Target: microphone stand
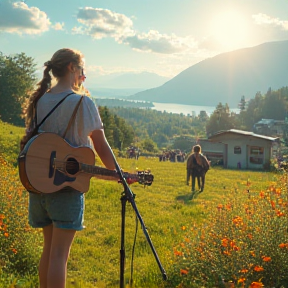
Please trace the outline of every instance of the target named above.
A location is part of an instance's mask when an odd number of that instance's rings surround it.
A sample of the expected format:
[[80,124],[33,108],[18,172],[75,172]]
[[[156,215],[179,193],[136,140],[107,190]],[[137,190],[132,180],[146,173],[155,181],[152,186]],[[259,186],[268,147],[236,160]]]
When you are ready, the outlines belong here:
[[120,260],[120,288],[124,288],[124,279],[125,257],[125,220],[126,204],[128,200],[131,204],[141,225],[144,234],[152,251],[157,263],[160,270],[162,274],[163,280],[167,280],[167,275],[160,261],[156,251],[153,245],[150,237],[148,233],[147,229],[135,203],[134,199],[134,195],[126,181],[126,180],[118,163],[117,162],[113,152],[112,153],[117,173],[119,174],[121,183],[124,188],[124,190],[120,199],[121,200],[122,208],[121,214],[122,218],[121,225],[121,237]]

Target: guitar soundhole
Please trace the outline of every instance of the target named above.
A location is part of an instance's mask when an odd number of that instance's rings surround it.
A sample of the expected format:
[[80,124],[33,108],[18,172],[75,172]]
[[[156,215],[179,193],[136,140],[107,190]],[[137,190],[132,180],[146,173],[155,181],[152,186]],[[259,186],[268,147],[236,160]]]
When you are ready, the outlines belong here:
[[76,174],[79,170],[79,164],[76,159],[72,158],[68,158],[66,162],[66,172],[72,175]]

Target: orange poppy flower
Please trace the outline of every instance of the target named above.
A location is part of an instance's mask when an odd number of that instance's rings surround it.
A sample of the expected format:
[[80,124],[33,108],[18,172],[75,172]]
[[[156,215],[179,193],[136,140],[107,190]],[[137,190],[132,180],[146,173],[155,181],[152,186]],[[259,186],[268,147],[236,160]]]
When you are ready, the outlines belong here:
[[184,269],[180,269],[180,274],[183,275],[187,275],[188,274],[188,270]]
[[246,279],[247,278],[242,277],[244,278],[240,278],[238,281],[238,283],[244,283]]
[[271,261],[271,257],[263,256],[262,257],[263,261],[266,262],[270,262]]
[[260,266],[256,265],[254,268],[254,271],[259,272],[264,271],[264,268]]
[[221,240],[221,244],[223,247],[227,247],[228,245],[228,241],[230,241],[226,238],[224,238]]
[[252,282],[249,287],[250,288],[260,288],[265,286],[260,282]]
[[239,271],[242,273],[247,273],[248,271],[248,269],[243,269]]

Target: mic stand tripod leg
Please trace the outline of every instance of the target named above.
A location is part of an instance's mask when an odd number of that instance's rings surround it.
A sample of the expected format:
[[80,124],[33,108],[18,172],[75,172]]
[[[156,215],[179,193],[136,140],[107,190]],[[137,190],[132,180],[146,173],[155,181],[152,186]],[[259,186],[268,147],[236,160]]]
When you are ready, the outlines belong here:
[[126,194],[124,191],[123,194],[121,198],[120,198],[122,206],[121,204],[121,235],[120,262],[120,288],[124,288],[124,279],[125,261],[125,216],[127,199]]

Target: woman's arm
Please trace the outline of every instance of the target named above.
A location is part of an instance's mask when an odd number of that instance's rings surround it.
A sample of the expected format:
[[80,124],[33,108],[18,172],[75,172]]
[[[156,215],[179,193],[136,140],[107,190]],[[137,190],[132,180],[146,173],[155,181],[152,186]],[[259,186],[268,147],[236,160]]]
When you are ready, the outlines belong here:
[[94,130],[91,134],[90,136],[91,138],[96,152],[101,159],[103,163],[107,169],[114,170],[116,169],[112,152],[107,140],[103,129],[98,129],[100,130]]

